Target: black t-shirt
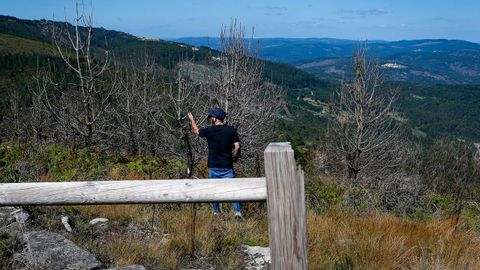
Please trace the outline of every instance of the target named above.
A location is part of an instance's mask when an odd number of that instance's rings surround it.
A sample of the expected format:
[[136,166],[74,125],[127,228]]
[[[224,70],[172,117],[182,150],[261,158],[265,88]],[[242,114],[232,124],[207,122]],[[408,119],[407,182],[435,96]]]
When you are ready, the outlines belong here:
[[208,168],[233,168],[232,151],[233,144],[240,141],[239,136],[237,132],[234,127],[227,125],[217,125],[205,128],[199,129],[199,136],[207,138],[208,146]]

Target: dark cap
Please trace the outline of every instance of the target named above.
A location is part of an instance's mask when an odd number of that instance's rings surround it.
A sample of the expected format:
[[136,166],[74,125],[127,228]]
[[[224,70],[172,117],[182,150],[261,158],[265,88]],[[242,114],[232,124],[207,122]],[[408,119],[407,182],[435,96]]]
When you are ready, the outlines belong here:
[[226,115],[225,111],[221,108],[211,108],[213,109],[209,109],[208,114],[208,118],[213,117],[214,117],[222,121],[224,120]]

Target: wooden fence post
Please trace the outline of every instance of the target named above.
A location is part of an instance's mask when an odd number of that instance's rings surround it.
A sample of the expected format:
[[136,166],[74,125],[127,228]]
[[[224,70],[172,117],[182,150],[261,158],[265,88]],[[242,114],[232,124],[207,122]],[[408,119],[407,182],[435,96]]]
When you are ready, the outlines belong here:
[[270,143],[264,152],[267,190],[267,200],[269,224],[269,240],[272,262],[271,268],[275,270],[290,270],[307,269],[306,226],[306,215],[304,189],[304,180],[303,171],[297,168],[294,157],[294,153],[289,143]]

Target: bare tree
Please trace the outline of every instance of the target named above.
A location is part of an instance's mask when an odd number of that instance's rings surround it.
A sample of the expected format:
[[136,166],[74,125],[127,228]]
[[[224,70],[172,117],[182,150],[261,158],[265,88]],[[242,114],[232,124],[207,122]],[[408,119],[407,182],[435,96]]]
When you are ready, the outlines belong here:
[[477,163],[477,164],[480,168],[480,143],[475,143],[474,145],[475,151],[474,158]]
[[148,152],[155,154],[154,151],[149,151],[150,145],[155,144],[156,137],[147,136],[153,132],[148,117],[149,117],[147,105],[151,105],[147,99],[155,99],[154,95],[159,91],[158,87],[159,85],[156,72],[156,67],[149,57],[145,56],[143,65],[139,67],[138,65],[133,64],[124,69],[118,77],[119,83],[119,88],[114,95],[114,101],[115,107],[112,111],[116,120],[109,124],[109,129],[115,136],[115,143],[114,147],[126,147],[131,155]]
[[32,103],[29,109],[28,118],[27,125],[28,123],[28,129],[31,134],[32,141],[38,143],[47,140],[51,135],[52,127],[51,129],[52,122],[47,109],[44,103],[46,90],[49,84],[49,81],[45,75],[38,67],[37,69],[37,73],[34,77],[34,85],[30,87],[30,92],[32,96]]
[[480,184],[480,179],[476,178],[476,169],[474,157],[474,152],[466,143],[458,141],[453,141],[445,138],[436,141],[426,156],[423,162],[422,176],[427,185],[432,191],[445,195],[451,195],[454,201],[454,206],[455,224],[458,224],[459,218],[465,202],[469,197],[469,187]]
[[210,95],[213,99],[213,106],[222,106],[227,113],[227,123],[237,128],[242,144],[242,159],[245,164],[250,166],[261,161],[260,157],[262,152],[273,137],[273,126],[276,112],[280,105],[279,99],[280,91],[278,87],[263,80],[263,65],[258,56],[258,45],[253,45],[253,39],[246,40],[244,27],[235,20],[227,27],[223,27],[221,33],[221,47],[222,51],[219,62],[219,71],[214,79],[215,85]]
[[9,130],[11,130],[11,136],[18,140],[22,139],[20,137],[22,134],[23,127],[21,118],[22,110],[20,102],[20,96],[19,92],[17,88],[15,88],[9,95],[9,107],[10,109],[9,114],[7,118],[10,126]]
[[117,70],[112,64],[111,57],[108,50],[104,50],[102,54],[92,48],[93,22],[93,14],[87,15],[80,11],[78,0],[76,2],[76,10],[73,26],[66,22],[63,27],[57,29],[53,23],[53,39],[59,54],[71,74],[67,74],[64,80],[60,82],[50,81],[56,89],[52,95],[48,90],[44,92],[46,107],[55,118],[61,128],[64,135],[69,140],[78,138],[84,145],[91,146],[103,138],[109,138],[112,134],[105,132],[104,128],[109,119],[107,118],[112,96],[118,88],[117,79]]
[[[192,79],[191,69],[189,69],[190,61],[180,61],[177,67],[176,74],[176,82],[164,84],[155,91],[151,92],[149,96],[144,99],[144,106],[149,114],[149,118],[153,126],[159,131],[156,138],[160,154],[170,156],[178,157],[186,161],[187,166],[186,171],[186,177],[193,177],[193,167],[205,156],[206,150],[205,143],[197,136],[191,136],[190,126],[186,115],[190,111],[197,115],[206,115],[208,108],[209,98],[205,91],[202,81],[195,83]],[[199,118],[199,124],[205,123],[206,118]]]
[[47,114],[44,110],[45,108],[42,103],[41,98],[37,91],[30,91],[31,97],[21,95],[19,89],[13,88],[11,92],[8,94],[9,108],[9,113],[5,115],[5,120],[2,124],[6,126],[0,128],[2,131],[0,135],[22,142],[31,140],[37,142],[45,139],[46,130],[49,123]]
[[396,119],[397,114],[394,107],[397,89],[389,86],[384,82],[381,69],[377,62],[366,58],[367,47],[361,47],[353,59],[354,78],[350,81],[343,80],[330,107],[331,113],[331,119],[327,135],[327,145],[334,159],[345,165],[348,177],[355,181],[361,173],[372,176],[389,173],[399,168],[405,159],[405,151],[409,150],[403,137],[400,127]]

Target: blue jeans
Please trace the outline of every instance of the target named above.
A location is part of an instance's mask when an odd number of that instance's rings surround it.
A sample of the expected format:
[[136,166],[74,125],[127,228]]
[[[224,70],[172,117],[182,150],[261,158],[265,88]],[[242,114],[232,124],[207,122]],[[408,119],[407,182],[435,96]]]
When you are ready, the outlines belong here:
[[[212,178],[233,178],[235,177],[235,173],[233,169],[221,168],[209,168],[209,177]],[[212,203],[213,210],[216,214],[220,211],[220,207],[219,203]],[[240,212],[241,210],[240,204],[239,202],[235,202],[234,201],[233,206],[235,212]]]

